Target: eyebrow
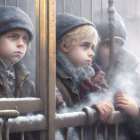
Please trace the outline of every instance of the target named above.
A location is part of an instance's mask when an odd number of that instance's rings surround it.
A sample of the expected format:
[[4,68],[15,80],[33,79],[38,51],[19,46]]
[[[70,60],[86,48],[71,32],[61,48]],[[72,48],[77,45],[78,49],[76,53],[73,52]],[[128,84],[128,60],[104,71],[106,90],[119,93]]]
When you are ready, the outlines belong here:
[[[22,33],[18,32],[10,32],[7,34],[12,34],[19,35],[23,35]],[[26,36],[28,36],[28,34],[24,34]]]

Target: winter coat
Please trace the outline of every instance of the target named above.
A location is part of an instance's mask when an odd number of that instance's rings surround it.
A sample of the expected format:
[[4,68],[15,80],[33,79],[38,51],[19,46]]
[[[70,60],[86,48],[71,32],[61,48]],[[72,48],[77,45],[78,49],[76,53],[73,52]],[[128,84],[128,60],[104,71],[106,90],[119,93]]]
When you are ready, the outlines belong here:
[[[114,62],[114,68],[111,69],[111,71],[104,71],[105,73],[105,79],[106,79],[109,86],[113,93],[116,93],[120,91],[125,93],[129,95],[131,97],[139,104],[140,102],[139,98],[140,84],[140,75],[138,71],[137,73],[137,67],[138,69],[139,62],[136,56],[128,50],[125,48],[120,48],[120,53],[116,54],[116,56]],[[132,120],[128,115],[127,121],[124,123],[119,125],[119,140],[139,140],[140,138],[140,114],[137,120]],[[114,128],[111,126],[110,125],[108,130],[110,131],[109,135],[113,135],[111,136],[109,140],[112,139],[111,137],[113,137],[114,133]],[[103,126],[102,126],[99,128],[100,132],[103,132]],[[96,58],[95,61],[100,67],[100,63],[97,62],[99,62]]]
[[[33,97],[37,96],[35,94],[35,88],[33,82],[31,82],[31,81],[27,79],[27,76],[31,73],[28,71],[27,70],[23,64],[19,63],[15,64],[13,67],[15,71],[15,79],[12,80],[14,81],[11,81],[11,78],[6,71],[6,70],[3,64],[2,63],[1,61],[0,64],[0,98],[5,97],[21,98],[22,97]],[[10,86],[10,82],[12,82],[14,83],[14,85]],[[14,88],[14,91],[12,91],[12,88]]]
[[[73,107],[73,105],[78,104],[85,102],[86,102],[88,94],[92,92],[93,93],[97,92],[98,91],[102,91],[107,88],[106,82],[103,80],[104,75],[96,65],[95,70],[92,67],[88,66],[87,68],[83,68],[79,66],[73,66],[68,60],[62,53],[58,52],[57,54],[56,76],[56,85],[58,89],[58,90],[62,95],[62,97],[68,108],[69,107]],[[58,97],[58,93],[56,97],[57,100],[56,105],[59,103],[62,103],[61,99]]]
[[[7,98],[14,98],[31,97],[36,97],[34,83],[27,79],[27,77],[30,73],[25,67],[23,64],[19,63],[14,64],[13,66],[14,72],[15,70],[15,78],[13,78],[14,76],[12,76],[7,72],[5,67],[1,60],[0,63],[0,98],[6,97]],[[37,138],[38,139],[39,134],[34,132],[30,133],[31,132],[26,132],[25,135],[25,139],[28,140],[36,140],[33,138]],[[9,137],[10,140],[17,140],[21,138],[20,133],[11,133]]]

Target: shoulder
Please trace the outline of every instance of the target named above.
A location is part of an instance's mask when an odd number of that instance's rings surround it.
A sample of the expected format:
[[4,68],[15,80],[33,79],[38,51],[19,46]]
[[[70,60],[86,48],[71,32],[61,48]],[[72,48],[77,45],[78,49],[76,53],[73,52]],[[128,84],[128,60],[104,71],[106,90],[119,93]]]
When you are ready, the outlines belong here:
[[129,70],[127,69],[132,70],[138,69],[136,68],[139,66],[140,62],[138,58],[134,53],[129,50],[125,48],[122,48],[120,53],[122,54],[118,55],[121,57],[119,57],[121,66],[123,69],[126,69]]

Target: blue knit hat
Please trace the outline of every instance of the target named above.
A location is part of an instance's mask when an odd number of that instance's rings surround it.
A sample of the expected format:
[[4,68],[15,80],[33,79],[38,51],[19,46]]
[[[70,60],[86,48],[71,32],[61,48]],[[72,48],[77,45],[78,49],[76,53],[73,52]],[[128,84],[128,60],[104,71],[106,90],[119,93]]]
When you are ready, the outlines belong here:
[[34,35],[33,25],[30,19],[26,13],[19,8],[14,6],[6,6],[0,5],[0,35],[12,30],[17,29],[23,29],[27,31],[29,35],[29,41],[31,41],[33,39]]

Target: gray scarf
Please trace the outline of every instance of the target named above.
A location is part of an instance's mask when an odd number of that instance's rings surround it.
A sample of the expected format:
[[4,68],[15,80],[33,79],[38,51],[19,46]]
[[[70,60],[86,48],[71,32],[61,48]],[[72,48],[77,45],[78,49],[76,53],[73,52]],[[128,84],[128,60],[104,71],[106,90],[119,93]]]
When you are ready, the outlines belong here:
[[95,73],[94,69],[90,66],[88,66],[85,68],[78,66],[73,66],[69,60],[59,51],[57,51],[56,56],[56,62],[59,67],[69,76],[73,78],[74,82],[78,84],[79,85],[82,81],[86,79],[86,77],[92,77],[96,74]]

